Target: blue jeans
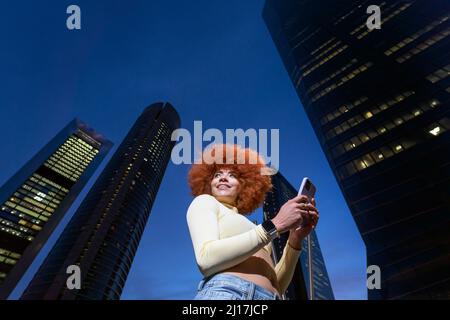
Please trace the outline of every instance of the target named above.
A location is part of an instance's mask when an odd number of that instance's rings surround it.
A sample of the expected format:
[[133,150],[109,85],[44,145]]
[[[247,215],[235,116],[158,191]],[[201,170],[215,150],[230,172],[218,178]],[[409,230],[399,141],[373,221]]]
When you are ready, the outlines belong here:
[[194,300],[282,300],[279,295],[268,290],[254,283],[233,275],[227,274],[216,274],[199,282],[197,295],[195,296]]

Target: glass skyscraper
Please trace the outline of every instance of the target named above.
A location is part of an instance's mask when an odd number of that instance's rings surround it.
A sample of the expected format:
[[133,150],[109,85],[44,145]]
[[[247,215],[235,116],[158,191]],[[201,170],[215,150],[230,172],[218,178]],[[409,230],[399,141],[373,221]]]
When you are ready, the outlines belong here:
[[[285,293],[285,299],[290,300],[334,300],[334,296],[317,236],[314,230],[310,234],[309,238],[304,239],[302,245],[302,250],[299,261],[292,280]],[[273,190],[267,194],[263,207],[264,219],[273,219],[277,214],[282,206],[289,200],[297,196],[298,192],[284,177],[279,171],[278,173],[272,176]],[[272,242],[273,252],[273,258],[276,263],[282,257],[283,251],[288,239],[289,232],[283,234]],[[310,246],[307,242],[311,240]]]
[[[175,109],[168,103],[156,103],[145,109],[131,129],[76,212],[20,299],[61,299],[65,300],[82,299],[119,299],[161,182],[175,142],[171,140],[172,132],[180,126],[180,119]],[[78,265],[81,271],[81,289],[67,289],[66,282],[69,276],[66,272],[69,265]]]
[[80,121],[75,119],[63,129],[12,177],[4,184],[0,190],[0,299],[6,299],[18,283],[71,205],[112,146],[112,143]]
[[[372,289],[367,292],[370,299],[450,299],[450,53],[450,1],[404,0],[367,1],[359,0],[266,0],[263,17],[315,132],[366,245],[368,265],[378,265],[381,269],[381,289]],[[369,5],[378,5],[381,11],[381,29],[369,29],[366,23],[371,14],[366,14]]]

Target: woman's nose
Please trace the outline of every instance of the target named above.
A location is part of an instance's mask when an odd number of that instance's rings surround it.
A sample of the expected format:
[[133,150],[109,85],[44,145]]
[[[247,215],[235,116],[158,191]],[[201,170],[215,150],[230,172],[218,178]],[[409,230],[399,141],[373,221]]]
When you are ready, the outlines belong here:
[[227,178],[225,177],[221,177],[219,180],[219,182],[223,181],[227,181]]

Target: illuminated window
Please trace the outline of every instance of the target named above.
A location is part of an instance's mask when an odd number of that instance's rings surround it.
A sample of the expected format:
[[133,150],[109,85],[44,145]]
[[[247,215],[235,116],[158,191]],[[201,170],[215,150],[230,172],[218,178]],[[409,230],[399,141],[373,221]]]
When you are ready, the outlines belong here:
[[381,127],[376,130],[381,134],[385,133],[387,129],[385,127]]
[[362,160],[356,160],[358,161],[354,161],[354,164],[359,171],[361,171],[367,168],[367,167],[366,163]]
[[403,150],[403,146],[400,144],[398,144],[394,146],[394,151],[397,153],[402,151]]
[[367,167],[368,167],[374,164],[375,163],[371,156],[369,154],[362,157],[362,158]]
[[360,141],[366,142],[371,139],[369,137],[369,136],[364,133],[363,133],[359,135],[359,138],[362,140]]
[[373,117],[373,116],[372,112],[369,111],[364,114],[364,115],[366,119],[368,119],[372,117]]
[[435,126],[430,130],[429,131],[430,134],[434,136],[437,136],[442,133],[442,128],[438,125],[436,126]]
[[380,152],[374,152],[372,155],[376,162],[380,162],[380,161],[384,160],[384,155]]
[[400,125],[405,121],[401,118],[396,118],[394,121],[396,125]]

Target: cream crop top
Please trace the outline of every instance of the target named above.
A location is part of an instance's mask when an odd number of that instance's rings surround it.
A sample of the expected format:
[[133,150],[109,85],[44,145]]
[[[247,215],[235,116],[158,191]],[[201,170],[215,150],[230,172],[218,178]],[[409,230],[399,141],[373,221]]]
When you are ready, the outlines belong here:
[[[187,214],[187,222],[194,249],[197,264],[202,274],[206,277],[227,269],[245,261],[259,250],[264,249],[271,255],[271,242],[268,234],[261,225],[257,226],[243,215],[238,213],[236,208],[220,202],[211,195],[203,194],[195,198],[189,206]],[[286,243],[282,257],[276,265],[275,270],[279,287],[283,294],[292,278],[300,252]]]

